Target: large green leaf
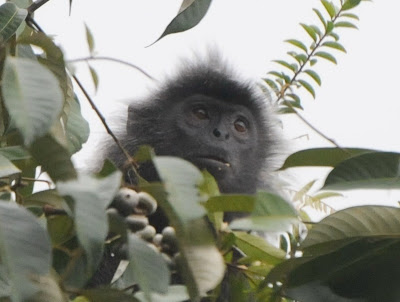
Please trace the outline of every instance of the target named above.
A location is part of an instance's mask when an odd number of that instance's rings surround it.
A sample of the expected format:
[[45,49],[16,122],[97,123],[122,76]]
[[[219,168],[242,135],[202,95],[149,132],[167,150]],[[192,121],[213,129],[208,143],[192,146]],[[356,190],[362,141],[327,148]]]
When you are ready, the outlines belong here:
[[356,155],[367,153],[374,152],[374,150],[355,148],[346,148],[342,149],[336,148],[316,148],[312,149],[308,149],[299,151],[290,155],[285,161],[283,165],[279,170],[282,170],[293,167],[310,166],[321,166],[334,167],[339,163],[347,159]]
[[11,3],[6,3],[0,6],[0,44],[4,43],[13,35],[14,35],[19,27],[25,19],[27,15],[27,10],[18,8],[15,4]]
[[250,230],[255,230],[271,232],[284,232],[294,224],[297,224],[299,221],[297,217],[298,215],[296,211],[291,204],[279,196],[266,192],[261,191],[257,193],[254,208],[251,216],[234,220],[230,225],[231,229]]
[[46,135],[34,141],[34,143],[30,146],[29,150],[32,155],[37,162],[41,165],[43,170],[47,172],[53,181],[73,179],[77,177],[77,174],[70,158],[69,152],[61,145],[50,135]]
[[163,33],[153,44],[155,43],[165,36],[171,34],[185,31],[190,29],[197,25],[203,18],[207,12],[212,0],[194,0],[193,3],[181,12],[172,20]]
[[7,57],[5,63],[3,74],[2,92],[5,104],[11,118],[23,136],[25,144],[29,145],[33,142],[35,138],[42,136],[47,133],[52,125],[59,116],[63,103],[63,96],[58,82],[56,78],[51,72],[36,61],[24,58],[19,58]]
[[76,98],[71,100],[70,104],[70,109],[65,129],[70,153],[75,153],[81,149],[83,144],[87,141],[90,132],[88,123],[83,117],[80,108],[80,104]]
[[182,159],[174,157],[163,156],[154,158],[154,163],[168,193],[168,200],[174,208],[183,224],[186,224],[192,220],[205,216],[205,209],[199,204],[200,199],[199,194],[198,187],[202,182],[203,178],[201,172],[192,164]]
[[320,244],[330,242],[334,242],[338,245],[338,241],[365,237],[400,238],[400,208],[377,206],[359,206],[339,211],[327,217],[312,227],[301,246],[304,249]]
[[145,296],[150,297],[150,292],[166,293],[170,282],[170,272],[166,263],[160,253],[156,253],[153,249],[149,247],[147,243],[135,235],[133,234],[128,237],[129,264],[124,274],[130,274],[133,281],[138,283],[141,289],[145,294]]
[[336,189],[341,190],[365,188],[370,189],[374,188],[378,189],[393,188],[400,188],[400,153],[384,152],[373,152],[350,158],[340,163],[330,172],[325,181],[323,189]]
[[108,233],[108,219],[105,211],[108,206],[119,189],[122,175],[119,171],[105,178],[99,179],[85,175],[80,175],[78,179],[66,182],[57,182],[57,188],[61,195],[72,197],[74,201],[74,219],[78,238],[82,246],[85,250],[88,261],[88,277],[93,274],[103,255],[104,241]]
[[263,238],[258,236],[253,235],[243,232],[233,232],[236,238],[235,243],[241,251],[245,253],[247,257],[253,258],[254,260],[263,261],[270,264],[277,264],[282,262],[286,255],[286,253],[270,244]]
[[8,159],[12,161],[17,160],[29,159],[31,157],[30,155],[23,147],[19,146],[9,146],[11,147],[6,147],[0,148],[0,155],[2,155]]
[[43,276],[49,274],[51,266],[51,252],[50,241],[46,232],[31,213],[22,208],[10,203],[0,202],[0,257],[2,266],[5,267],[5,271],[1,271],[7,275],[0,276],[0,279],[6,280],[10,287],[10,292],[11,300],[17,302],[27,301],[27,299],[32,297],[38,290],[33,281]]

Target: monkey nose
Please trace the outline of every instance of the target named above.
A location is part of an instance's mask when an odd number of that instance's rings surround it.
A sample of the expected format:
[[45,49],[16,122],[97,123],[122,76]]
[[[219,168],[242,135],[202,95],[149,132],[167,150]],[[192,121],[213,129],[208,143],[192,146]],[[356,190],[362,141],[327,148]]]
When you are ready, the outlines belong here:
[[222,132],[218,129],[216,127],[213,131],[213,135],[217,138],[222,139],[227,139],[229,138],[229,134],[225,132],[225,133]]

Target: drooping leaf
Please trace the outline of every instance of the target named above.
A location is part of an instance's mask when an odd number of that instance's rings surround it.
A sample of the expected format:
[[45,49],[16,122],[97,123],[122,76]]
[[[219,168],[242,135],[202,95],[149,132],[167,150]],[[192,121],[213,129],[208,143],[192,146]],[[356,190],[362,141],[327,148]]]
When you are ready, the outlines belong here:
[[314,55],[325,59],[335,64],[337,64],[337,62],[335,58],[335,57],[330,54],[326,52],[319,51],[319,52],[314,53]]
[[151,44],[151,45],[155,43],[167,35],[171,34],[185,31],[190,29],[197,25],[203,18],[207,12],[209,7],[211,3],[211,0],[195,0],[191,5],[181,12],[172,20],[163,33],[156,41]]
[[315,71],[311,70],[304,70],[304,72],[310,76],[320,87],[321,84],[321,79],[317,73]]
[[321,12],[317,9],[313,8],[313,10],[317,15],[319,19],[323,25],[326,30],[327,24],[327,23]]
[[306,53],[307,53],[307,48],[301,41],[293,39],[290,39],[285,41],[285,42],[289,43],[301,49]]
[[321,46],[324,46],[336,49],[341,51],[345,53],[346,53],[346,51],[344,47],[339,43],[332,41],[326,41],[328,42],[324,42]]
[[117,171],[107,177],[100,179],[94,178],[87,175],[80,175],[78,179],[65,182],[58,182],[57,185],[58,190],[62,196],[68,196],[72,198],[74,202],[74,219],[78,238],[82,246],[85,250],[88,261],[87,274],[89,278],[94,272],[103,255],[104,241],[108,232],[108,223],[107,216],[105,211],[120,187],[121,177],[121,172]]
[[361,1],[362,0],[347,0],[342,7],[342,11],[350,10],[351,9],[359,5]]
[[66,136],[70,153],[73,154],[80,150],[82,146],[88,139],[90,130],[88,122],[84,119],[81,113],[81,110],[79,102],[76,97],[69,102],[70,108],[68,115],[68,117],[65,128]]
[[285,161],[283,165],[279,170],[282,170],[293,167],[310,166],[321,166],[334,167],[339,163],[351,157],[361,154],[367,153],[374,152],[374,150],[355,148],[346,148],[342,149],[336,148],[313,148],[299,151],[290,155]]
[[41,226],[33,215],[25,209],[10,203],[0,202],[0,253],[1,265],[6,268],[6,275],[1,276],[10,286],[10,294],[12,301],[26,301],[31,298],[39,289],[35,284],[34,279],[49,274],[51,266],[51,252],[50,241],[45,230]]
[[277,63],[289,69],[294,73],[296,73],[297,69],[296,65],[290,64],[285,61],[279,60],[273,60],[273,62]]
[[337,22],[334,24],[335,28],[341,27],[350,28],[358,29],[358,27],[352,23],[351,22],[343,21],[339,21],[341,22]]
[[313,96],[314,99],[315,97],[315,93],[314,89],[307,81],[303,80],[298,80],[299,83]]
[[86,40],[89,50],[90,54],[94,54],[95,47],[94,40],[92,33],[89,27],[85,23]]
[[27,10],[19,8],[13,3],[6,2],[0,6],[0,44],[4,44],[11,36],[15,34],[20,25],[22,24],[25,19],[27,15]]
[[340,14],[341,17],[345,17],[357,20],[359,20],[359,17],[357,15],[350,13],[344,13]]
[[153,291],[159,293],[165,293],[167,292],[170,279],[170,273],[166,263],[160,253],[157,253],[149,247],[147,243],[132,233],[128,238],[129,264],[124,274],[131,273],[132,279],[137,282],[144,293],[146,297],[150,297],[150,293]]
[[52,125],[57,119],[62,107],[63,101],[62,93],[57,80],[51,72],[36,61],[30,59],[7,57],[5,63],[3,74],[2,90],[4,101],[11,118],[23,136],[25,144],[29,145],[33,142],[35,138],[42,136],[47,133]]
[[315,31],[311,26],[301,23],[302,24],[300,24],[303,28],[313,40],[315,43],[317,40],[317,35]]
[[89,69],[93,83],[95,87],[95,91],[97,91],[99,83],[99,79],[98,75],[96,71],[93,67],[89,65]]
[[62,146],[52,137],[49,134],[34,141],[34,143],[30,146],[29,150],[34,159],[41,165],[43,170],[47,172],[53,181],[74,179],[78,176],[71,160],[69,152]]
[[239,249],[244,252],[246,256],[251,257],[255,260],[263,261],[270,264],[277,264],[283,261],[286,255],[286,253],[270,244],[263,238],[258,236],[253,235],[243,232],[233,232],[236,238],[235,242]]
[[323,189],[337,189],[342,190],[364,188],[400,188],[400,153],[384,152],[372,152],[355,156],[341,162],[330,172],[325,181]]
[[336,14],[336,10],[334,4],[329,1],[325,0],[321,0],[321,2],[331,18],[332,19],[334,18]]

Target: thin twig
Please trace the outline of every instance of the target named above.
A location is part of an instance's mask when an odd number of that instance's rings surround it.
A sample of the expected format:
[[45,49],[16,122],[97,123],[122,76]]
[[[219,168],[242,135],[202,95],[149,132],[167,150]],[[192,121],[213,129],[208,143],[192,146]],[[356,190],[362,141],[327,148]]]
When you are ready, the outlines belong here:
[[50,0],[39,0],[33,3],[27,8],[28,14],[31,14],[43,5],[49,1]]
[[141,68],[129,62],[115,58],[104,56],[96,56],[98,57],[93,56],[89,56],[89,57],[80,58],[71,60],[69,60],[66,62],[73,63],[79,62],[86,61],[84,62],[95,60],[105,60],[119,63],[131,67],[140,72],[153,81],[157,81],[157,80]]
[[297,111],[295,109],[290,103],[286,102],[285,105],[289,107],[296,115],[296,116],[310,128],[323,138],[331,143],[338,148],[342,150],[344,150],[343,148],[336,143],[337,142],[327,136],[315,127],[308,121]]
[[109,127],[104,117],[99,110],[80,81],[74,74],[73,78],[84,94],[89,103],[101,121],[107,132],[110,135],[121,151],[128,160],[131,165],[134,172],[137,176],[137,173],[136,168],[138,167],[137,164],[127,151],[125,149],[122,145],[118,139]]

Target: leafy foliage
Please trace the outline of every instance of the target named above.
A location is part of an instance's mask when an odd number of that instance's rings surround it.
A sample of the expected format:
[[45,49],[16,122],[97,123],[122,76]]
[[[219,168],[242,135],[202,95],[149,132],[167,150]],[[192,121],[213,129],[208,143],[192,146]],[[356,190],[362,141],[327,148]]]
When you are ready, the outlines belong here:
[[[289,39],[285,41],[297,49],[288,53],[292,60],[277,60],[273,61],[285,68],[284,71],[270,71],[264,81],[274,93],[283,113],[292,113],[296,109],[302,109],[300,97],[293,90],[296,88],[303,88],[315,98],[316,96],[314,85],[320,86],[322,83],[320,76],[313,68],[320,58],[331,62],[337,64],[336,57],[329,51],[333,50],[346,52],[345,48],[338,42],[339,38],[336,30],[342,28],[358,28],[353,23],[354,19],[358,19],[356,15],[346,12],[357,6],[361,1],[336,1],[320,0],[325,11],[315,8],[313,10],[321,23],[318,25],[310,25],[302,23],[300,25],[312,40],[308,44],[296,39]],[[338,6],[334,4],[338,2]]]
[[[176,232],[177,259],[166,258],[161,248],[147,240],[143,233],[131,231],[127,222],[108,208],[118,197],[120,187],[125,185],[122,174],[107,162],[98,174],[83,175],[77,172],[71,158],[88,138],[89,128],[80,111],[80,102],[71,83],[79,80],[67,71],[62,50],[32,22],[32,11],[37,8],[28,1],[20,8],[21,1],[10,1],[0,6],[0,136],[0,301],[30,301],[78,302],[95,301],[216,301],[228,289],[237,301],[358,301],[398,301],[400,232],[399,209],[394,207],[374,206],[355,207],[335,212],[324,203],[324,199],[341,195],[335,192],[310,193],[317,181],[311,181],[292,195],[293,205],[282,198],[266,191],[252,195],[221,195],[213,178],[182,159],[170,157],[156,157],[145,148],[135,157],[136,161],[152,161],[160,176],[160,182],[149,183],[141,179],[135,189],[166,212]],[[315,97],[315,84],[321,85],[321,78],[313,66],[321,59],[337,63],[331,51],[346,51],[339,41],[338,28],[357,28],[353,22],[359,18],[350,11],[360,4],[360,0],[321,1],[322,9],[314,9],[320,25],[300,24],[308,36],[307,42],[292,38],[286,41],[297,50],[288,53],[292,60],[275,60],[285,71],[271,71],[264,82],[275,92],[283,112],[301,109],[301,98],[292,90],[300,86]],[[303,167],[332,167],[322,189],[398,188],[400,154],[355,148],[320,148],[299,151],[289,156],[280,169]],[[104,250],[121,251],[129,263],[121,275],[116,275],[113,287],[89,289],[85,286],[97,270]],[[174,18],[161,37],[189,29],[199,23],[206,13],[211,2],[206,0],[184,1],[178,16]],[[309,224],[306,205],[331,214],[318,223]],[[34,191],[32,182],[38,182],[37,171],[46,172],[52,182],[46,181],[49,187],[41,191]],[[222,221],[223,212],[244,213],[243,217],[228,225]],[[86,26],[87,45],[92,56],[95,52],[94,37]],[[89,66],[96,88],[99,82],[97,73]],[[278,244],[271,244],[271,236],[279,237]]]

